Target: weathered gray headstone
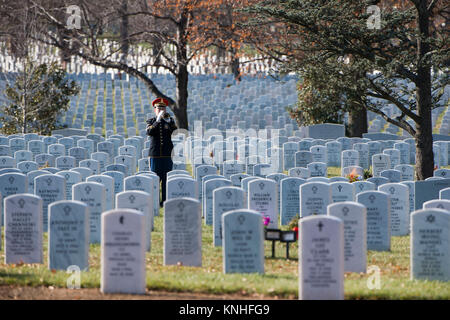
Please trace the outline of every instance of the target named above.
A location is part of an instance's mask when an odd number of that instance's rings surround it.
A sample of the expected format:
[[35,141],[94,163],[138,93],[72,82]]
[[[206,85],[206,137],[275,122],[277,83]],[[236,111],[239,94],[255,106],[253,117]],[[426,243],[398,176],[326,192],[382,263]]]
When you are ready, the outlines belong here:
[[222,229],[223,231],[222,218],[223,214],[229,211],[246,208],[247,206],[244,190],[236,187],[224,186],[225,187],[220,187],[213,190],[213,246],[222,246],[223,242],[222,236],[223,236]]
[[384,251],[390,251],[391,233],[391,213],[390,215],[391,208],[389,195],[380,191],[366,191],[356,195],[357,202],[365,206],[367,210],[367,250]]
[[164,265],[202,266],[202,234],[201,223],[200,202],[193,198],[175,198],[167,200],[164,204]]
[[37,196],[28,194],[19,194],[9,196],[4,199],[5,225],[5,264],[32,263],[43,263],[43,240],[42,207],[43,203],[41,198]]
[[145,217],[141,212],[131,209],[115,209],[103,213],[101,219],[102,236],[101,243],[101,284],[100,289],[102,293],[115,293],[144,294],[146,286],[145,233]]
[[409,234],[410,217],[409,212],[409,189],[406,185],[398,183],[390,183],[382,185],[377,189],[390,195],[391,209],[391,236],[403,236]]
[[48,247],[48,261],[49,269],[62,270],[66,270],[70,266],[75,265],[81,270],[87,271],[89,266],[88,260],[89,254],[89,213],[87,205],[78,201],[64,200],[51,203],[49,206],[49,224]]
[[101,229],[101,216],[106,206],[106,191],[104,185],[99,183],[93,182],[81,182],[73,186],[73,200],[80,201],[88,205],[89,209],[90,240],[90,243],[100,243],[102,234]]
[[254,210],[260,213],[261,215],[270,219],[267,227],[277,229],[278,227],[278,213],[277,209],[278,195],[277,186],[276,182],[270,179],[255,179],[257,180],[250,181],[248,185],[248,207],[250,210]]
[[224,273],[264,273],[264,234],[261,216],[258,212],[251,210],[237,209],[239,210],[229,211],[222,216],[223,234],[223,267]]
[[450,212],[440,209],[425,209],[423,210],[414,211],[411,215],[411,279],[427,280],[450,281],[450,246],[449,242],[450,234]]
[[300,216],[300,204],[299,200],[300,198],[299,194],[300,190],[300,186],[306,182],[306,180],[299,178],[293,177],[289,177],[281,180],[281,190],[280,195],[281,201],[280,205],[281,225],[287,225],[296,215]]
[[62,200],[66,200],[66,181],[64,177],[58,175],[52,174],[45,174],[47,175],[42,175],[35,178],[35,187],[34,194],[42,198],[43,202],[43,228],[44,232],[48,232],[48,207],[51,203]]
[[300,188],[300,217],[303,218],[311,215],[322,214],[326,214],[326,209],[328,205],[332,203],[331,190],[330,185],[322,182],[308,182],[301,185]]
[[312,216],[299,220],[299,227],[299,298],[301,300],[344,300],[344,224],[341,219],[335,217],[322,215],[320,216]]
[[145,224],[144,228],[146,237],[145,238],[146,250],[149,251],[151,250],[151,231],[153,228],[153,202],[152,195],[146,192],[142,191],[132,190],[134,191],[125,191],[120,193],[116,195],[116,209],[132,209],[136,210],[140,212],[144,215],[145,219],[144,220]]
[[327,209],[328,215],[336,217],[340,219],[344,222],[344,259],[345,257],[344,268],[345,272],[349,272],[366,273],[367,257],[367,223],[366,218],[367,213],[364,205],[354,202],[342,202],[329,205]]

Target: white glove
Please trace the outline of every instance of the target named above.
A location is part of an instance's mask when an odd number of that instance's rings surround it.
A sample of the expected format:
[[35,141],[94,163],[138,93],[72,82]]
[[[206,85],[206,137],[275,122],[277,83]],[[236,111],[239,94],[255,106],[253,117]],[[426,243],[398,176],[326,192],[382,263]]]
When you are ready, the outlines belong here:
[[161,119],[163,115],[163,112],[160,112],[157,117],[157,120],[155,121],[159,122]]

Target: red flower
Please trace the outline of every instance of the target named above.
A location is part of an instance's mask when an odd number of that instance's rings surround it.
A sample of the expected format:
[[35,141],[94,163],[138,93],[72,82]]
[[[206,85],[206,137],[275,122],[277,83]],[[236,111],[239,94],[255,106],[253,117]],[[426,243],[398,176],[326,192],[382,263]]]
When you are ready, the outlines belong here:
[[296,233],[296,239],[298,239],[298,232],[299,228],[297,226],[293,228],[293,231],[297,232]]

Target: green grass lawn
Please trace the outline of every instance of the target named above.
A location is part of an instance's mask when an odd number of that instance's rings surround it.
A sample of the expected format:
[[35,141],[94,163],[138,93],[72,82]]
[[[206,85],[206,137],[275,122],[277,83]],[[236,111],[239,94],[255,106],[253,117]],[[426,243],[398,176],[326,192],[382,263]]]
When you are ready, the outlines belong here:
[[[155,229],[152,233],[152,251],[146,253],[147,283],[148,289],[157,290],[178,291],[222,294],[220,293],[260,294],[290,299],[296,299],[298,295],[298,248],[296,243],[290,245],[290,260],[285,259],[286,249],[284,244],[276,243],[276,257],[271,259],[271,242],[265,240],[265,274],[223,274],[222,263],[222,248],[212,246],[212,227],[203,225],[202,230],[202,267],[168,266],[163,266],[163,219],[161,215],[155,218]],[[409,251],[409,237],[392,237],[392,250],[388,252],[368,251],[367,266],[377,266],[380,270],[380,289],[369,289],[367,283],[374,274],[345,273],[345,295],[347,299],[450,299],[450,283],[410,280]],[[44,264],[34,264],[12,265],[0,264],[0,284],[13,284],[17,285],[65,287],[69,275],[63,271],[48,270],[47,255],[47,234],[44,234]],[[100,288],[100,245],[90,245],[90,270],[81,274],[81,288]],[[0,259],[4,262],[4,253],[2,249]]]
[[[276,257],[271,259],[271,242],[265,240],[265,274],[224,274],[222,262],[222,247],[213,247],[212,226],[202,225],[202,267],[168,266],[163,266],[163,213],[161,208],[159,217],[155,217],[155,226],[152,235],[152,252],[146,252],[147,288],[151,290],[159,290],[222,294],[223,293],[237,293],[251,296],[254,294],[292,299],[296,299],[298,295],[298,248],[296,242],[290,245],[290,259],[286,260],[286,244],[276,243]],[[450,282],[424,281],[410,280],[410,237],[392,237],[391,251],[387,252],[368,251],[367,266],[377,266],[380,270],[380,289],[369,289],[367,283],[373,277],[373,273],[367,274],[345,273],[345,299],[450,299]],[[4,247],[0,252],[0,284],[13,284],[17,285],[65,287],[69,275],[64,271],[48,270],[47,256],[47,234],[44,234],[44,264],[7,265],[3,263],[4,259]],[[100,288],[100,245],[90,245],[89,271],[81,273],[81,288]],[[331,169],[329,176],[336,175],[338,170]]]

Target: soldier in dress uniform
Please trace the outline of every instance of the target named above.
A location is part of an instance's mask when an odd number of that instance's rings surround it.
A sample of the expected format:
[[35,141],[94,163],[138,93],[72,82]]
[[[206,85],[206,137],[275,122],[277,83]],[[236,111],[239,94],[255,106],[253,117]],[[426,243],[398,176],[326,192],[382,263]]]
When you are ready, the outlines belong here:
[[163,203],[166,199],[166,190],[167,172],[171,171],[173,166],[172,157],[173,144],[171,138],[172,133],[177,129],[174,119],[167,113],[166,109],[169,104],[169,100],[162,98],[157,98],[152,103],[156,116],[147,120],[147,133],[151,138],[149,153],[150,163],[150,169],[158,175],[160,179],[162,191],[162,198],[159,205],[162,207]]

